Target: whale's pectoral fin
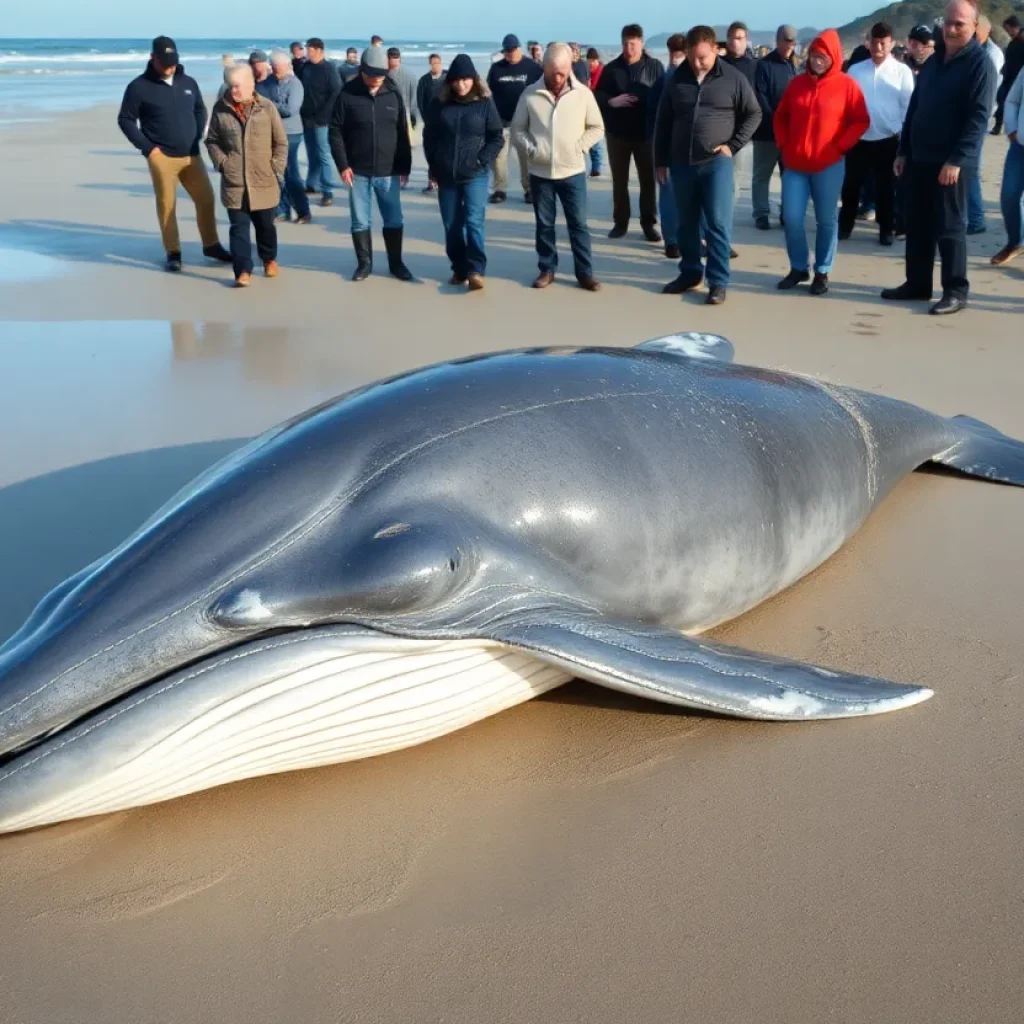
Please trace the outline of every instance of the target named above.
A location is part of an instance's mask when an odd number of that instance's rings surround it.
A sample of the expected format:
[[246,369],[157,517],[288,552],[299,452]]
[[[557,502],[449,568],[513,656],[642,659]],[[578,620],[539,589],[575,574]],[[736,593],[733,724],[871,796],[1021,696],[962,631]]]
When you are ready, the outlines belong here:
[[634,346],[635,350],[658,352],[685,358],[691,358],[731,362],[734,355],[733,344],[725,338],[717,335],[697,332],[682,332],[677,334],[669,335],[646,341]]
[[500,625],[491,638],[527,650],[589,682],[646,698],[743,718],[775,720],[804,720],[852,717],[888,712],[918,703],[933,695],[931,690],[831,670],[694,638],[662,628],[590,618],[579,618],[555,614]]
[[931,461],[966,475],[1024,487],[1024,443],[1000,432],[995,428],[979,420],[967,416],[957,415],[948,420],[961,438],[949,449],[933,457]]

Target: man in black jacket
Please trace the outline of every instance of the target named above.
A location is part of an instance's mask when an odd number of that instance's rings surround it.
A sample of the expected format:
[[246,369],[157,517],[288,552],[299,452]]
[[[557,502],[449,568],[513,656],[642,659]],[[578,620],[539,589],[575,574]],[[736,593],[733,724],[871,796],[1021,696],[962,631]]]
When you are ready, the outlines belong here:
[[127,138],[146,157],[153,184],[167,270],[181,271],[181,248],[176,215],[176,191],[179,181],[194,202],[204,255],[223,262],[231,262],[230,253],[220,244],[217,233],[214,194],[199,148],[206,129],[206,111],[198,85],[180,65],[175,43],[170,37],[162,36],[153,40],[150,61],[145,72],[130,83],[125,91],[118,118],[118,125]]
[[[722,60],[745,77],[754,90],[757,62],[749,53],[749,34],[746,24],[736,20],[727,29],[727,51]],[[752,174],[753,146],[751,141],[734,155],[734,206],[738,202],[741,183],[750,183]]]
[[[493,190],[488,201],[498,204],[507,201],[508,177],[508,153],[513,144],[510,127],[520,97],[527,87],[540,79],[544,74],[540,64],[523,54],[518,37],[513,34],[507,34],[502,41],[502,58],[491,64],[487,76],[487,84],[503,124],[504,134],[504,145],[493,165]],[[525,202],[531,202],[526,154],[516,149],[520,170],[520,179]]]
[[613,186],[613,227],[609,233],[610,239],[625,236],[631,216],[629,185],[630,161],[635,162],[640,188],[639,208],[641,228],[648,241],[660,242],[662,237],[656,228],[657,220],[655,179],[651,150],[646,131],[649,93],[665,72],[662,63],[648,54],[644,48],[643,30],[639,25],[629,24],[622,29],[622,53],[605,66],[595,90],[595,96],[605,121],[607,148]]
[[377,46],[366,49],[361,57],[360,75],[347,83],[337,100],[330,126],[330,148],[342,180],[349,189],[351,228],[357,264],[352,280],[362,281],[372,272],[372,197],[375,196],[383,224],[383,234],[391,274],[403,281],[413,281],[413,275],[402,262],[403,226],[400,189],[407,183],[411,168],[411,149],[408,114],[400,94],[388,77],[388,63],[384,48]]
[[942,299],[929,310],[936,315],[955,313],[966,307],[969,287],[967,276],[966,213],[970,176],[978,173],[981,146],[992,108],[996,79],[993,63],[974,37],[978,22],[978,10],[969,0],[951,0],[945,10],[943,47],[921,68],[907,113],[894,169],[897,176],[908,175],[907,202],[906,281],[898,287],[881,291],[883,299],[931,301],[935,252],[938,245],[941,262]]
[[1024,67],[1024,33],[1020,18],[1015,14],[1004,19],[1003,28],[1011,38],[1005,52],[1004,64],[1000,73],[1002,78],[998,88],[994,124],[991,134],[996,135],[1001,134],[1005,101],[1013,84]]
[[340,76],[334,64],[326,59],[324,43],[320,38],[314,37],[307,41],[307,62],[303,68],[301,79],[304,92],[301,115],[309,164],[306,185],[306,193],[321,192],[320,206],[327,207],[333,205],[333,190],[339,186],[333,170],[328,134],[332,113],[342,87]]
[[[442,60],[439,54],[434,53],[429,56],[429,71],[420,77],[417,85],[416,96],[417,107],[425,123],[427,110],[440,92],[445,82],[444,73],[442,69]],[[431,178],[422,191],[427,195],[436,191],[435,183]]]
[[754,135],[753,147],[752,196],[753,215],[756,227],[762,230],[770,230],[770,182],[777,167],[782,172],[780,152],[775,142],[773,119],[786,88],[797,73],[794,57],[798,31],[792,25],[780,25],[776,34],[776,48],[766,56],[759,60],[755,72],[754,88],[762,113],[762,119]]
[[718,57],[715,31],[707,26],[696,26],[687,33],[687,56],[666,85],[656,121],[654,156],[659,182],[671,176],[679,222],[680,274],[662,290],[669,294],[679,294],[698,286],[704,277],[701,249],[701,213],[706,218],[708,305],[724,303],[730,274],[729,263],[733,214],[733,156],[749,142],[761,119],[760,107],[748,80]]

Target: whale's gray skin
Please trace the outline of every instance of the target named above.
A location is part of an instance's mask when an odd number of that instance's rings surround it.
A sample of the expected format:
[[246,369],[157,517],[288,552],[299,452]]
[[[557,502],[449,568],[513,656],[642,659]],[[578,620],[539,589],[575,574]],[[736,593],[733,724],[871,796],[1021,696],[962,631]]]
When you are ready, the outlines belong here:
[[[831,556],[905,475],[929,460],[975,476],[1024,485],[1024,445],[977,421],[936,415],[904,402],[782,372],[730,364],[731,345],[712,336],[676,336],[629,349],[542,349],[477,356],[414,371],[342,396],[270,431],[199,477],[120,547],[50,593],[0,653],[0,831],[146,802],[246,775],[373,753],[439,734],[575,676],[655,700],[749,718],[800,720],[870,714],[915,704],[932,691],[822,669],[692,639],[786,588]],[[359,712],[346,705],[345,745],[312,730],[340,677],[322,666],[371,665],[360,682],[386,712],[375,738],[356,740]],[[102,790],[106,777],[119,779],[116,796],[64,798],[87,777]],[[291,731],[271,754],[263,741],[283,720]],[[387,682],[407,678],[378,666],[416,664],[415,683]],[[175,757],[159,742],[183,751],[173,784],[162,776]],[[466,667],[438,683],[447,658]]]

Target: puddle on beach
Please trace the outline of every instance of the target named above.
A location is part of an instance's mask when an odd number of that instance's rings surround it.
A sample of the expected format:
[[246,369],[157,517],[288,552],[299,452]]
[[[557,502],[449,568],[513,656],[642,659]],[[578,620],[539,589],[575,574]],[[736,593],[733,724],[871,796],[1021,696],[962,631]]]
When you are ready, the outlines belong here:
[[28,282],[53,278],[67,272],[69,267],[66,262],[51,256],[37,252],[21,244],[18,235],[0,231],[0,284]]

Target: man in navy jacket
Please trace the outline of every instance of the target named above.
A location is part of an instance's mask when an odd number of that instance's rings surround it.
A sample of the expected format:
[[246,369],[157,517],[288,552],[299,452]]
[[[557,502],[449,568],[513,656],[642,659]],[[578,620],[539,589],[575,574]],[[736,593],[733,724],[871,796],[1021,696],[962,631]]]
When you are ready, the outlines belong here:
[[969,287],[967,276],[966,213],[970,177],[979,172],[981,146],[994,101],[996,77],[992,62],[974,37],[978,22],[978,9],[968,0],[951,0],[945,10],[943,47],[921,68],[907,113],[895,166],[897,176],[908,175],[907,200],[906,280],[901,286],[881,292],[884,299],[931,301],[935,248],[940,252],[943,298],[929,310],[934,315],[955,313],[966,307]]
[[118,125],[129,140],[146,158],[154,187],[159,221],[168,271],[181,271],[181,247],[176,216],[176,191],[179,181],[195,203],[198,224],[205,256],[224,262],[231,262],[231,256],[218,240],[213,190],[199,148],[206,129],[206,111],[197,82],[185,74],[172,38],[161,36],[153,40],[151,58],[146,71],[127,86],[118,118]]

